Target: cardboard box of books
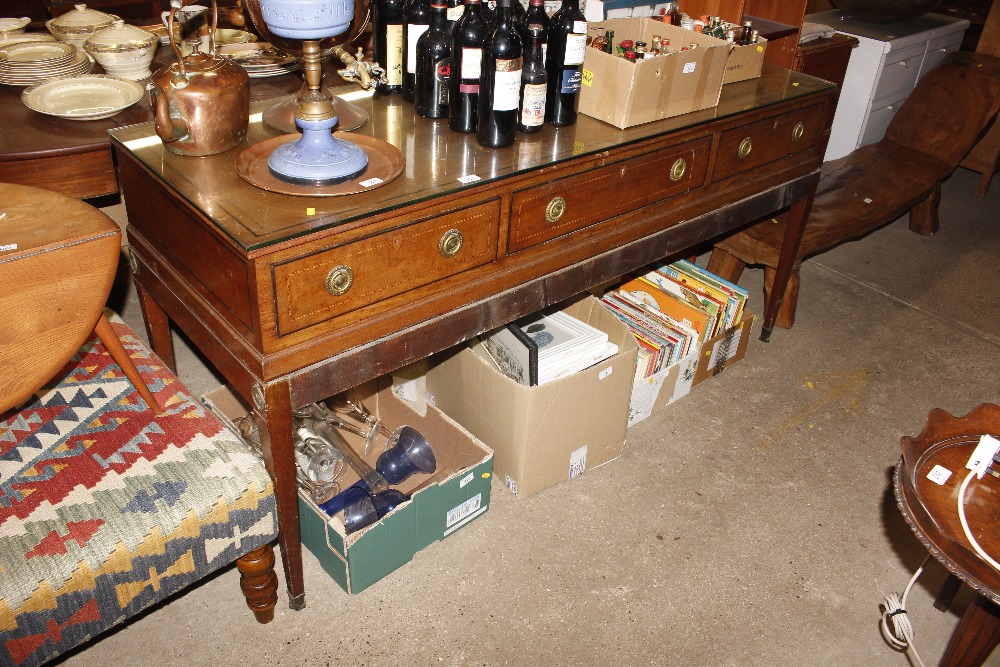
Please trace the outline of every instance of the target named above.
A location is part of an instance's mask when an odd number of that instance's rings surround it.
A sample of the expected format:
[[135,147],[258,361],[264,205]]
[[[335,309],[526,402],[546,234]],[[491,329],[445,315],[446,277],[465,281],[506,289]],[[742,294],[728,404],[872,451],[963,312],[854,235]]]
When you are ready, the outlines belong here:
[[[345,529],[345,515],[342,511],[330,516],[320,508],[320,503],[299,485],[299,506],[302,543],[319,561],[324,570],[349,594],[358,593],[410,561],[417,552],[451,535],[489,510],[493,456],[491,450],[435,407],[427,405],[423,415],[395,395],[389,377],[359,387],[351,395],[383,422],[388,433],[404,425],[414,428],[432,448],[436,464],[434,472],[413,474],[390,488],[397,489],[410,498],[372,524],[350,533]],[[226,386],[207,393],[203,401],[229,425],[249,411]],[[355,488],[350,500],[368,495],[354,487],[360,476],[348,465],[344,465],[338,481],[340,490]],[[375,445],[364,459],[371,467],[376,468],[386,440],[384,432],[375,438]],[[336,429],[350,446],[363,453],[364,441],[359,436]]]
[[647,18],[622,18],[590,24],[587,31],[590,36],[603,36],[608,31],[613,31],[616,45],[626,39],[651,43],[654,34],[670,42],[665,54],[636,62],[590,47],[585,48],[578,111],[623,129],[632,126],[712,107],[718,104],[731,45],[722,40]]
[[696,386],[720,373],[727,368],[744,358],[755,319],[753,312],[745,310],[741,317],[740,321],[720,334],[714,337],[701,347],[700,355],[693,379],[693,386]]
[[562,312],[604,333],[618,351],[595,365],[535,386],[512,379],[499,370],[504,368],[523,381],[531,372],[511,370],[519,366],[516,358],[463,346],[434,360],[426,376],[427,399],[493,449],[495,474],[517,497],[524,497],[574,477],[620,456],[625,439],[632,382],[635,372],[637,342],[627,328],[593,297],[587,295],[562,308]]
[[[720,369],[742,357],[747,345],[732,332],[742,332],[747,291],[696,265],[682,260],[668,265],[662,264],[626,281],[602,297],[602,303],[628,327],[638,341],[637,367],[630,407],[629,426],[633,425],[687,394],[697,382],[698,368],[725,357]],[[703,358],[702,349],[716,350],[714,358]]]

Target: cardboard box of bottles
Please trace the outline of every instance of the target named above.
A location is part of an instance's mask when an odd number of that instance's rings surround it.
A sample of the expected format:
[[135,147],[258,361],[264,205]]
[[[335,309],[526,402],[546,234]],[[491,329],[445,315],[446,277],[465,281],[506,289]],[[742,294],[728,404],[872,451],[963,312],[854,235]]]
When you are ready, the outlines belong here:
[[[578,111],[620,128],[624,128],[712,107],[718,104],[728,56],[733,47],[727,42],[648,18],[628,18],[603,21],[587,26],[590,37],[602,36],[613,30],[615,46],[625,39],[651,44],[654,34],[670,40],[671,53],[635,62],[588,46],[585,51]],[[696,43],[696,48],[680,49]]]
[[617,458],[622,453],[627,427],[628,410],[636,362],[637,342],[625,325],[605,309],[597,299],[589,296],[577,300],[563,308],[565,312],[605,332],[620,350],[614,356],[573,375],[538,386],[523,386],[503,375],[490,363],[464,345],[452,352],[435,359],[426,375],[426,397],[495,451],[495,474],[516,497],[523,498],[564,481],[571,480],[588,470]]
[[[362,386],[357,393],[366,407],[382,420],[390,430],[401,425],[411,425],[431,444],[437,463],[436,472],[429,474],[414,474],[395,487],[413,497],[376,523],[347,535],[340,514],[331,518],[307,494],[299,490],[301,543],[317,558],[325,571],[349,594],[358,593],[409,562],[417,552],[449,536],[486,512],[490,503],[493,452],[437,408],[427,405],[422,415],[393,392],[390,377]],[[228,388],[222,387],[207,394],[204,399],[211,409],[231,425],[236,417],[249,410],[239,402]],[[340,488],[346,488],[358,480],[358,476],[348,465],[340,476]],[[363,451],[362,439],[351,434],[343,433],[346,440],[359,451]],[[373,467],[382,449],[374,446],[366,459]]]
[[723,85],[760,77],[765,56],[766,42],[765,38],[759,38],[758,44],[738,45],[734,46],[727,59]]

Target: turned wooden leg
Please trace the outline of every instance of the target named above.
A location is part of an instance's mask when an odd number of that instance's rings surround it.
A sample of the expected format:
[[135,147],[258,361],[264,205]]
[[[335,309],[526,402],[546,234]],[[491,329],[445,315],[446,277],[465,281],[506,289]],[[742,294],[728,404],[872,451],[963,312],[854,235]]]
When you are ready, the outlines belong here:
[[909,227],[912,232],[922,235],[929,236],[935,234],[939,229],[938,207],[939,207],[941,191],[939,183],[932,190],[926,199],[913,207],[909,215]]
[[258,622],[264,624],[274,619],[274,608],[277,602],[277,593],[278,581],[274,569],[275,560],[273,546],[267,544],[239,558],[236,562],[237,567],[241,574],[240,584],[248,606],[253,612]]
[[994,172],[995,166],[993,169],[989,169],[982,174],[979,185],[976,192],[978,196],[983,197],[987,194]]
[[[799,266],[798,264],[788,278],[784,296],[780,304],[774,326],[785,329],[791,329],[794,323],[800,282]],[[764,294],[766,303],[769,300],[775,277],[775,269],[765,266]]]
[[1000,608],[984,596],[977,594],[970,604],[953,633],[939,664],[942,667],[976,667],[983,664],[1000,642]]
[[138,298],[144,321],[150,346],[167,368],[176,374],[177,371],[169,325],[169,320],[166,314],[153,298],[152,299],[137,281],[135,284]]
[[737,283],[746,265],[742,260],[722,248],[716,247],[712,250],[707,268],[708,271],[733,283]]
[[163,410],[156,400],[140,375],[124,346],[104,314],[102,313],[94,329],[99,339],[112,357],[136,389],[147,405],[155,414],[162,414]]

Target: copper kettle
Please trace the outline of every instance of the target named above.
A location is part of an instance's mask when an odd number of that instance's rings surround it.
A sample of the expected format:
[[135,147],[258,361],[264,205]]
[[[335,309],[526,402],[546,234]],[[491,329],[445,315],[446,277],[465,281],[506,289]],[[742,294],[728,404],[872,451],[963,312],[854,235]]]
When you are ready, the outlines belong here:
[[155,72],[147,86],[153,107],[156,132],[168,150],[182,155],[201,156],[223,152],[237,145],[245,138],[248,126],[250,99],[248,75],[243,68],[227,59],[214,54],[214,40],[217,24],[217,2],[212,0],[213,17],[209,32],[208,53],[194,52],[187,56],[183,56],[175,38],[174,23],[177,10],[183,6],[183,0],[172,0],[167,29],[177,61]]

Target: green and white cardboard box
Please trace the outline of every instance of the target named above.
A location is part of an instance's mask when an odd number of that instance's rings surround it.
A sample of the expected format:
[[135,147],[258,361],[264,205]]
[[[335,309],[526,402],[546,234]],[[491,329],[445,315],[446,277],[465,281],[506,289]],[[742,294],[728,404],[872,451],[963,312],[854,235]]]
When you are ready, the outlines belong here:
[[[392,389],[390,377],[358,387],[355,395],[390,429],[407,424],[421,433],[432,446],[437,463],[435,474],[414,474],[395,488],[414,496],[375,524],[349,535],[345,533],[341,514],[335,517],[328,516],[305,494],[299,493],[301,542],[319,561],[324,570],[349,594],[359,593],[411,560],[417,552],[451,535],[489,509],[494,452],[433,406],[413,405],[400,399]],[[235,418],[249,412],[225,386],[207,394],[204,398],[209,407],[232,425]],[[341,478],[341,488],[346,488],[359,479],[352,469],[346,466]],[[382,438],[378,438],[365,460],[373,467],[382,449]],[[364,451],[361,439],[341,431],[356,451]]]
[[[437,541],[445,539],[489,509],[493,460],[493,452],[434,406],[426,406],[426,414],[422,415],[395,395],[387,378],[379,381],[378,392],[359,392],[365,405],[391,429],[403,425],[410,425],[422,434],[432,446],[437,462],[437,471],[431,475],[414,475],[396,487],[407,494],[418,488],[411,499],[373,525],[349,535],[345,534],[341,517],[329,517],[305,494],[299,493],[301,539],[303,544],[320,562],[324,570],[349,594],[358,593],[410,561],[416,553]],[[357,478],[350,469],[345,469],[343,489]],[[373,447],[368,458],[373,467],[382,447]]]

